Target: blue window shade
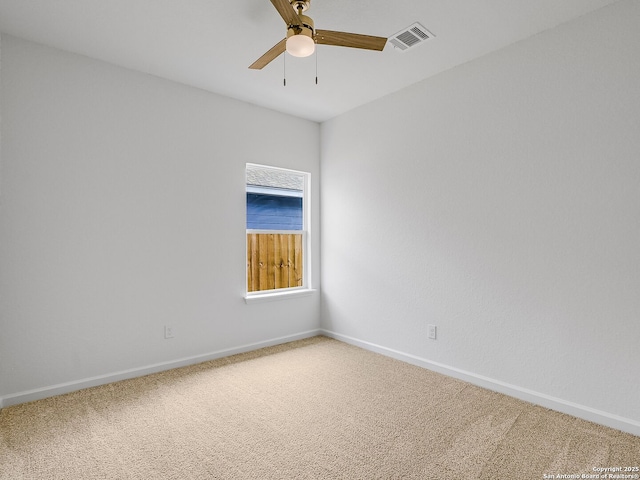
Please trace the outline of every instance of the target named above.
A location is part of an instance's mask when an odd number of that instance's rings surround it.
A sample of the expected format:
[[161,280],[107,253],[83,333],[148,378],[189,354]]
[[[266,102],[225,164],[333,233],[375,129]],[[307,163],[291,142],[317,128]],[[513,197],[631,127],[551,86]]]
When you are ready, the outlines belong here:
[[266,230],[303,230],[303,211],[302,198],[286,196],[271,195],[252,193],[247,193],[247,229]]

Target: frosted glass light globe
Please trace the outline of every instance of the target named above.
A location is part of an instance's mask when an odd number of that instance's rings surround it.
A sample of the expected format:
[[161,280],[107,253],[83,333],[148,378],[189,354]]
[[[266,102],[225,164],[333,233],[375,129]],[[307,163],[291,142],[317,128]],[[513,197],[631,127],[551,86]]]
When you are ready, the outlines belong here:
[[293,56],[298,57],[305,57],[309,56],[314,53],[315,49],[315,43],[313,39],[303,34],[297,34],[289,37],[286,42],[286,51]]

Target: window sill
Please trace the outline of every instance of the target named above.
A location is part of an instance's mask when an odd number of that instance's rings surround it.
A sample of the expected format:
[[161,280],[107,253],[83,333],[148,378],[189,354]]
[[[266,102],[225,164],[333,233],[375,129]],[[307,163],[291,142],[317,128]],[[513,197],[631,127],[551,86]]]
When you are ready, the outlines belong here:
[[298,290],[291,290],[280,292],[271,292],[267,293],[246,295],[244,298],[246,304],[250,304],[268,302],[313,295],[317,291],[314,289],[300,289]]

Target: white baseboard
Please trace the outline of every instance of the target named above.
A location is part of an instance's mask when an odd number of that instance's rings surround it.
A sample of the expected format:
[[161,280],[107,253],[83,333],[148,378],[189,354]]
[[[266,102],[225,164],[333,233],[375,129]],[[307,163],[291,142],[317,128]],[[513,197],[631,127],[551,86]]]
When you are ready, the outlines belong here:
[[317,329],[258,342],[225,349],[206,354],[198,355],[117,372],[39,388],[0,397],[0,408],[32,401],[63,394],[87,388],[151,374],[173,369],[250,351],[303,339],[322,334],[321,330]]
[[640,422],[578,404],[497,380],[486,377],[406,353],[327,330],[322,329],[321,333],[327,336],[361,348],[387,356],[452,377],[468,382],[472,384],[547,408],[564,413],[589,421],[629,433],[640,437]]

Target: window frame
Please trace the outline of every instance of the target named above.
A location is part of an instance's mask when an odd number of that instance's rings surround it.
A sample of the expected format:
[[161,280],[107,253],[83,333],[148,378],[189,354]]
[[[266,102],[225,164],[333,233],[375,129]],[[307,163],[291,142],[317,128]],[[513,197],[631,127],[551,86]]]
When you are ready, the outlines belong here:
[[[247,163],[245,167],[245,251],[245,292],[244,299],[247,304],[293,298],[309,295],[316,291],[312,287],[312,277],[311,222],[311,203],[310,199],[311,173],[303,171],[254,163]],[[303,180],[302,201],[302,230],[279,230],[247,229],[247,204],[246,200],[247,188],[247,171],[251,168],[285,172],[301,176]],[[251,233],[285,234],[296,233],[302,234],[302,259],[303,271],[302,286],[281,288],[248,292],[248,283],[247,265],[249,260],[247,254],[247,235]]]

